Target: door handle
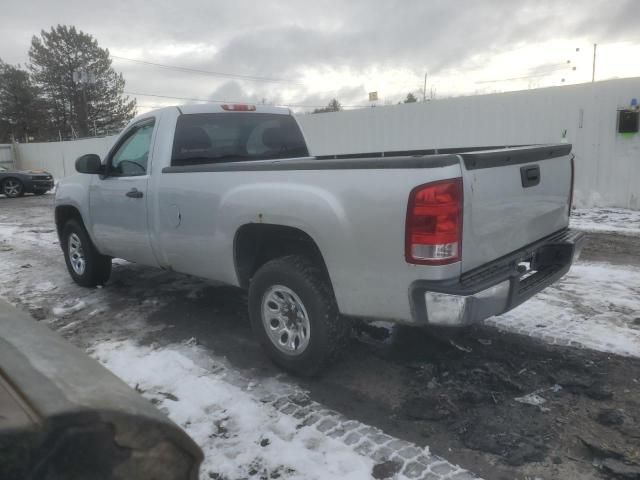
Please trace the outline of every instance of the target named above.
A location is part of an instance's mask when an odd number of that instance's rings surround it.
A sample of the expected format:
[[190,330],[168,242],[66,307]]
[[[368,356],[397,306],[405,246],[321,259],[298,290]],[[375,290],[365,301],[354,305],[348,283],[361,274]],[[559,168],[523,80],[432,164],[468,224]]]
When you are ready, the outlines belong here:
[[132,198],[142,198],[143,196],[143,192],[140,191],[135,188],[133,188],[125,194],[127,195],[125,196]]

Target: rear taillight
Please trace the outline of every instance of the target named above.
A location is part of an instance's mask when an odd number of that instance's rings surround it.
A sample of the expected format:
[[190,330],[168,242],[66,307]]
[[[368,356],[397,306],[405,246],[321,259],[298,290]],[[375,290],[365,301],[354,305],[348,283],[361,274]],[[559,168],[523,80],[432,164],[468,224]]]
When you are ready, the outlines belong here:
[[405,243],[405,258],[408,263],[417,264],[436,265],[447,264],[459,261],[461,257],[463,194],[461,178],[455,178],[422,185],[413,189],[409,197],[406,220]]
[[226,111],[255,111],[256,109],[255,105],[241,104],[225,104],[221,105],[222,109]]
[[570,187],[569,204],[569,208],[568,215],[571,216],[571,212],[573,204],[574,189],[575,177],[575,155],[573,155],[572,154],[570,164],[571,162],[571,183]]

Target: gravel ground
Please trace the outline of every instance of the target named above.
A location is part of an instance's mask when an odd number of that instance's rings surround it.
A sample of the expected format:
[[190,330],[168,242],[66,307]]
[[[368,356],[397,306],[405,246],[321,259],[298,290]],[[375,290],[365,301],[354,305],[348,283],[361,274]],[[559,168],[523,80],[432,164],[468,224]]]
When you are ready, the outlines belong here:
[[[603,228],[594,229],[580,262],[564,280],[506,316],[456,334],[363,324],[343,360],[320,378],[300,381],[282,374],[270,364],[251,335],[246,312],[246,296],[240,290],[117,261],[111,281],[102,289],[84,290],[73,284],[67,275],[52,222],[51,195],[8,200],[0,197],[0,296],[19,305],[82,348],[87,348],[129,383],[142,380],[122,366],[122,358],[149,358],[159,352],[198,358],[198,375],[211,376],[211,385],[228,383],[268,407],[276,425],[288,418],[310,420],[315,413],[312,439],[303,441],[312,463],[291,465],[267,450],[256,463],[242,458],[223,472],[215,469],[214,462],[206,463],[203,478],[259,478],[276,473],[272,478],[328,478],[333,474],[365,479],[373,474],[410,478],[473,478],[456,464],[481,477],[495,479],[554,479],[639,478],[640,438],[640,349],[640,337],[638,236],[620,231],[631,214],[616,210],[615,232],[608,232],[606,215],[584,213],[582,218],[595,218]],[[179,416],[186,403],[172,401],[157,392],[177,392],[185,386],[159,385],[157,380],[144,394],[156,402],[195,437],[201,435],[203,448],[223,449],[240,444],[238,436],[207,436]],[[318,441],[326,451],[360,455],[363,477],[357,471],[341,470],[311,460]],[[282,446],[295,440],[295,435],[282,433],[269,441]],[[211,422],[203,422],[211,428],[220,417],[210,410]],[[340,449],[324,439],[338,440]]]

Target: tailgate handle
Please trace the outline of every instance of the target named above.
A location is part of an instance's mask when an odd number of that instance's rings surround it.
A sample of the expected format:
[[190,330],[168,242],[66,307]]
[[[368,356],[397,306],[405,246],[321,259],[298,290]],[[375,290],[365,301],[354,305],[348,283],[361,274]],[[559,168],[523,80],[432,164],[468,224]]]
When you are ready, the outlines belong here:
[[520,168],[521,178],[523,188],[531,187],[540,184],[540,169],[538,165],[528,165]]

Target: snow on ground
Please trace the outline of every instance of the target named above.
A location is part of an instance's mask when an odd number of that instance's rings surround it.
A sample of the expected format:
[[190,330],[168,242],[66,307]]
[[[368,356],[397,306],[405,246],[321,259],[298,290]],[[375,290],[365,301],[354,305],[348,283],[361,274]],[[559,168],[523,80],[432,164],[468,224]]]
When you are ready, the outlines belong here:
[[627,209],[613,208],[590,208],[588,209],[576,209],[572,211],[570,222],[570,226],[580,230],[592,232],[613,232],[631,235],[640,235],[640,211]]
[[130,342],[117,342],[97,345],[93,354],[113,372],[132,386],[138,386],[150,400],[159,401],[162,409],[198,443],[206,454],[202,470],[204,479],[210,471],[226,478],[247,478],[254,471],[275,478],[274,472],[291,479],[369,479],[374,461],[358,454],[354,450],[308,426],[297,428],[300,421],[260,402],[251,392],[229,383],[225,379],[225,370],[211,371],[210,359],[193,347],[181,346],[158,349],[137,346]]
[[295,479],[370,479],[375,464],[391,459],[397,463],[400,471],[393,477],[399,480],[411,478],[473,480],[475,476],[416,446],[325,409],[319,404],[308,399],[304,393],[273,378],[259,383],[246,379],[191,343],[157,348],[137,345],[130,340],[99,343],[89,352],[109,369],[161,408],[198,443],[206,455],[201,471],[202,478],[270,478]]
[[[301,393],[278,379],[250,381],[210,353],[191,345],[171,345],[161,348],[139,346],[131,339],[152,328],[147,321],[150,311],[171,299],[169,293],[177,289],[187,292],[199,285],[198,281],[181,277],[156,285],[151,289],[132,283],[130,288],[135,295],[127,300],[115,297],[113,289],[82,289],[73,284],[66,273],[49,209],[39,207],[42,212],[31,218],[31,209],[12,214],[12,209],[0,210],[0,295],[14,300],[65,335],[83,334],[92,346],[92,351],[106,366],[132,386],[139,385],[146,397],[156,402],[202,446],[206,456],[203,474],[217,473],[230,478],[258,478],[266,471],[280,478],[371,478],[371,466],[387,458],[395,458],[402,462],[402,478],[473,478],[470,474],[410,444],[388,436],[378,430],[342,417],[313,402],[302,406],[291,399]],[[565,278],[506,315],[490,319],[488,323],[498,328],[536,337],[551,343],[570,345],[640,357],[640,268],[582,263],[575,264]],[[618,209],[578,209],[572,215],[571,226],[583,230],[640,235],[640,212]],[[135,272],[138,280],[166,274],[143,268]],[[127,262],[114,261],[114,269],[133,268]]]
[[487,323],[503,330],[515,332],[539,338],[550,343],[577,346],[624,355],[640,357],[640,269],[632,267],[624,268],[603,263],[593,264],[579,263],[574,265],[570,271],[561,281],[545,290],[507,314],[489,319]]
[[204,351],[193,345],[139,346],[135,342],[153,330],[170,328],[170,325],[148,323],[150,315],[181,292],[188,298],[197,298],[200,290],[208,285],[199,280],[135,266],[123,261],[115,260],[113,284],[101,289],[83,289],[73,283],[66,271],[48,208],[29,209],[23,207],[23,211],[0,210],[0,294],[79,345],[90,346],[90,352],[133,387],[137,384],[140,389],[193,437],[206,454],[202,478],[275,478],[286,479],[371,478],[373,466],[392,458],[398,465],[398,479],[413,478],[471,480],[473,475],[413,444],[387,435],[377,429],[346,418],[311,400],[285,380],[273,379],[249,380],[210,351]]

